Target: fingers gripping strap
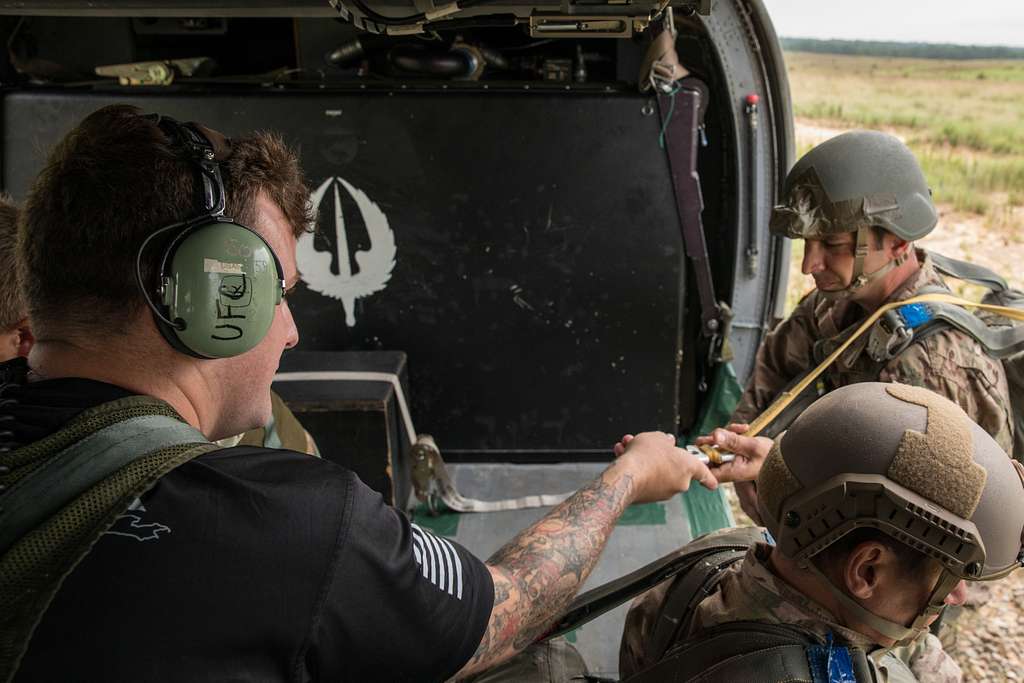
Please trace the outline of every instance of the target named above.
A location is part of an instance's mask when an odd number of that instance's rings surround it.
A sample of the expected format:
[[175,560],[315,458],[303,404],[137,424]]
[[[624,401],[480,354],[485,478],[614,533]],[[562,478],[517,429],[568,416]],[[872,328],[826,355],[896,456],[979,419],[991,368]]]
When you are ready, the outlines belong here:
[[416,482],[417,495],[423,498],[436,495],[452,510],[460,512],[486,512],[547,507],[559,504],[574,493],[530,495],[517,498],[492,501],[483,501],[463,496],[458,491],[432,438],[417,435],[405,395],[398,375],[393,373],[350,371],[305,371],[280,373],[274,377],[274,382],[295,381],[365,381],[390,383],[394,390],[404,431],[409,442],[424,460],[418,468],[429,476],[429,481]]

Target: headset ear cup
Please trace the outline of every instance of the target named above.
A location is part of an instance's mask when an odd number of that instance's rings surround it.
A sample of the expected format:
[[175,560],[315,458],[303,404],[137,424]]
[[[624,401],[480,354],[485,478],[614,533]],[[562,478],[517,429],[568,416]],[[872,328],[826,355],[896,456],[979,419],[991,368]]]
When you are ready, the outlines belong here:
[[161,276],[164,283],[164,300],[170,320],[183,320],[184,329],[177,329],[163,321],[158,321],[161,332],[175,348],[201,358],[224,358],[243,354],[258,345],[270,328],[282,295],[280,264],[268,243],[253,230],[227,218],[212,218],[191,227],[173,243],[164,258]]

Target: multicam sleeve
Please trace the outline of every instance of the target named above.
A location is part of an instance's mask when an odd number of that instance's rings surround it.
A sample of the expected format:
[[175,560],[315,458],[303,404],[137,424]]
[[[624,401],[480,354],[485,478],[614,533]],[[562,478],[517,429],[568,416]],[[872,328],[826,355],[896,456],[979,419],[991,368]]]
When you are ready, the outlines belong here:
[[631,605],[627,614],[620,645],[619,662],[619,675],[623,680],[655,663],[648,656],[648,646],[654,634],[654,628],[659,618],[660,611],[664,603],[671,581],[666,581],[636,598]]
[[799,375],[809,368],[813,362],[813,348],[816,338],[813,310],[817,298],[812,294],[803,299],[789,317],[781,322],[765,336],[757,352],[754,369],[743,394],[731,418],[731,422],[750,422],[768,407],[778,394]]
[[961,683],[963,676],[961,669],[957,663],[944,649],[938,638],[931,633],[927,633],[909,646],[903,654],[894,650],[893,654],[905,660],[919,683]]
[[1000,360],[988,356],[974,339],[957,330],[945,330],[912,345],[884,368],[878,377],[882,381],[898,382],[927,388],[955,402],[977,423],[991,435],[1008,454],[1012,454],[1013,448],[1012,412],[1006,375]]

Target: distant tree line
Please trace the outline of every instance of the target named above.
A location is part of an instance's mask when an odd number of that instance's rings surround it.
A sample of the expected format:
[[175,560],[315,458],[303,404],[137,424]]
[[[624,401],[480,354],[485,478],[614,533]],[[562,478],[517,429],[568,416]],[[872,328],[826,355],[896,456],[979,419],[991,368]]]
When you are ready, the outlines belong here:
[[910,43],[875,41],[843,40],[827,40],[804,38],[782,37],[781,42],[785,50],[817,53],[863,55],[869,56],[959,60],[968,59],[1024,59],[1024,48],[930,43]]

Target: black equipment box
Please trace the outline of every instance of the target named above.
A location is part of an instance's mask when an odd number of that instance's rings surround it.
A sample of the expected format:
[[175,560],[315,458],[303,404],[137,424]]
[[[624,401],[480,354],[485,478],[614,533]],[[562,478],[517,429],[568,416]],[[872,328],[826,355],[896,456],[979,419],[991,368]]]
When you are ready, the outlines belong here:
[[[402,403],[409,394],[405,353],[385,351],[369,352],[312,352],[292,351],[283,355],[273,388],[285,401],[315,440],[322,456],[354,471],[364,483],[382,494],[386,502],[402,509],[407,507],[411,491],[410,444],[402,414]],[[355,379],[360,375],[379,379]],[[393,382],[401,388],[401,398],[398,390]]]

